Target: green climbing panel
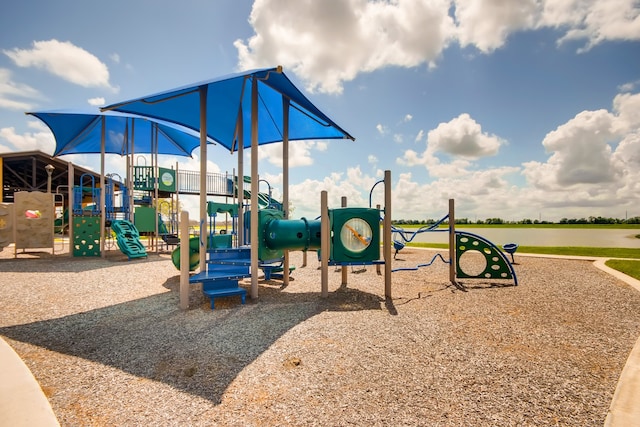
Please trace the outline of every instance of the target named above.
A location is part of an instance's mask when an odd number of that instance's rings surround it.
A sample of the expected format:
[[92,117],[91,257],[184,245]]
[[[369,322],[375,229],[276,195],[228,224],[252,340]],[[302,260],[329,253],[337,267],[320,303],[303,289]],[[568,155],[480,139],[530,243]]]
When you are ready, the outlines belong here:
[[73,217],[73,257],[98,257],[101,255],[100,248],[100,217]]
[[[515,279],[508,261],[500,250],[490,242],[479,236],[469,233],[456,231],[456,273],[458,278],[473,278],[496,279]],[[462,258],[471,251],[476,251],[483,255],[486,263],[483,270],[478,275],[463,271],[464,262],[460,263]]]

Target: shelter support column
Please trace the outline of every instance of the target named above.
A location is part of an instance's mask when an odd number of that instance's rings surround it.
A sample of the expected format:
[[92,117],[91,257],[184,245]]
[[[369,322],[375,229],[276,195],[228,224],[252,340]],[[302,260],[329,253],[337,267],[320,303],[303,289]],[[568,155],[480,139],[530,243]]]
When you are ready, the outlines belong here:
[[200,226],[199,235],[200,247],[199,264],[200,272],[206,272],[206,267],[207,247],[208,247],[206,227],[207,225],[207,208],[206,204],[207,190],[206,184],[207,170],[207,85],[199,87],[200,115],[200,199],[199,197],[200,207],[199,211],[200,217]]
[[101,136],[101,144],[100,187],[100,251],[102,259],[106,257],[105,248],[105,239],[106,235],[105,231],[106,225],[106,208],[105,175],[105,171],[106,131],[106,123],[104,118],[102,119]]
[[[283,202],[284,218],[289,219],[289,99],[283,95]],[[289,281],[289,267],[290,263],[289,250],[284,250],[283,271],[283,285],[288,287]]]
[[258,299],[258,276],[259,272],[258,247],[258,228],[259,224],[258,217],[258,197],[259,185],[258,162],[258,82],[254,75],[252,80],[251,97],[251,211],[250,215],[251,251],[251,267],[250,271],[251,277],[251,299]]
[[69,162],[68,165],[68,205],[67,209],[68,215],[68,224],[69,246],[69,256],[73,258],[74,246],[74,240],[73,236],[75,231],[74,228],[74,217],[73,213],[74,195],[74,179],[75,175],[73,163]]

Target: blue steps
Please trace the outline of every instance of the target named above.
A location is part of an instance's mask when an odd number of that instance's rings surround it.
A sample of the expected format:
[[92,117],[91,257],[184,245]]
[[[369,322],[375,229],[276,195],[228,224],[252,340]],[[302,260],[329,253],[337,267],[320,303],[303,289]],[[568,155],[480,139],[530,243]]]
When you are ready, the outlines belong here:
[[201,272],[190,277],[190,283],[202,283],[203,289],[203,294],[209,298],[211,303],[211,309],[214,309],[214,298],[233,296],[239,295],[241,298],[241,303],[244,304],[246,299],[246,290],[238,286],[239,280],[250,276],[250,248],[245,247],[243,248],[225,248],[211,249],[207,251],[207,266],[205,272]]

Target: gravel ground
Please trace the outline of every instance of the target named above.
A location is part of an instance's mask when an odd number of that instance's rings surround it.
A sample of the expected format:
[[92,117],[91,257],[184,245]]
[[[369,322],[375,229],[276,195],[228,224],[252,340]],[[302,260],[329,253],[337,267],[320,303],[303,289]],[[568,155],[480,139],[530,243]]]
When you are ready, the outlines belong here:
[[[130,261],[117,251],[109,252],[106,259],[30,253],[14,258],[12,247],[0,252],[0,334],[24,360],[39,381],[62,426],[190,425],[195,426],[355,425],[496,426],[602,426],[622,368],[640,332],[640,292],[597,269],[588,261],[516,257],[519,287],[508,281],[465,280],[463,289],[448,284],[448,266],[437,260],[430,268],[393,273],[393,299],[385,302],[383,276],[377,276],[375,267],[349,269],[348,286],[341,286],[341,273],[330,266],[329,298],[321,299],[319,262],[310,254],[307,267],[301,267],[302,253],[291,253],[292,264],[298,266],[286,288],[278,281],[260,281],[259,300],[240,305],[239,297],[218,299],[214,312],[196,287],[192,286],[189,311],[178,309],[179,274],[166,253]],[[429,260],[436,252],[405,247],[393,266],[412,266]]]

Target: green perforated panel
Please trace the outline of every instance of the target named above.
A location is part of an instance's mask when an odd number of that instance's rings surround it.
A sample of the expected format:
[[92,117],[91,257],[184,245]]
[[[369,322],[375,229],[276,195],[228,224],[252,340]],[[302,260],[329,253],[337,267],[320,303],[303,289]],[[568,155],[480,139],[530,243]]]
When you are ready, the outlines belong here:
[[[513,279],[510,269],[502,253],[491,243],[478,236],[468,233],[456,231],[456,273],[458,278],[474,278],[497,279]],[[484,257],[484,264],[478,263],[477,254],[481,254],[480,258]],[[476,255],[473,262],[468,262],[473,255]]]

